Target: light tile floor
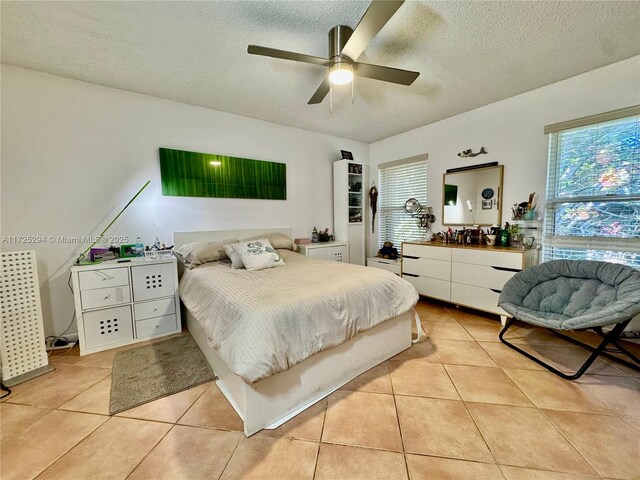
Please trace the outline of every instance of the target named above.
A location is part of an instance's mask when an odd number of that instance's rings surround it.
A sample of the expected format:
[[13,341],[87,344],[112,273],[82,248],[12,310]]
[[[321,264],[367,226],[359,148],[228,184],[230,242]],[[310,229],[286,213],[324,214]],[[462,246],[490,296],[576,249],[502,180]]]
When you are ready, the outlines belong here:
[[[640,479],[640,374],[611,361],[602,359],[579,382],[565,382],[498,342],[499,323],[495,318],[423,300],[416,306],[429,338],[357,378],[279,428],[244,438],[241,421],[213,383],[193,388],[111,417],[107,415],[114,350],[80,358],[76,350],[51,356],[57,371],[18,386],[0,405],[0,476],[3,480],[54,479],[250,479],[434,479],[573,480],[597,478]],[[584,350],[560,342],[541,331],[521,325],[511,337],[529,351],[542,355],[564,371],[574,368],[587,356]],[[581,340],[594,341],[588,334],[580,333]]]

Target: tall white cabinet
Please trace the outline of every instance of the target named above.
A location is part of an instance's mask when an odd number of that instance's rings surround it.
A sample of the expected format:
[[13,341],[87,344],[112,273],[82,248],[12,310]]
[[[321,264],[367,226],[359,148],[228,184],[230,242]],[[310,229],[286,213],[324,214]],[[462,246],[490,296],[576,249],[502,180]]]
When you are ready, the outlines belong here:
[[365,225],[366,203],[365,190],[367,190],[365,183],[365,165],[352,160],[340,160],[333,163],[334,193],[334,228],[336,240],[348,243],[349,251],[349,262],[354,264],[365,265]]

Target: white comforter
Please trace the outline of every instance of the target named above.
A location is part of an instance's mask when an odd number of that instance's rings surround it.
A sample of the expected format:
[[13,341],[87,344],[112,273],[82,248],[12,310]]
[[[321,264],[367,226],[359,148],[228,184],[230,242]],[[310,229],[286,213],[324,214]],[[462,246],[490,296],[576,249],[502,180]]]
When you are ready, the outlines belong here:
[[208,263],[191,270],[186,270],[180,282],[180,294],[184,303],[207,333],[209,343],[232,371],[250,383],[285,370],[318,352],[338,345],[360,333],[411,309],[418,301],[418,294],[411,284],[387,271],[342,263],[312,259],[288,250],[278,250],[287,266],[251,272],[243,269],[231,269],[227,262]]

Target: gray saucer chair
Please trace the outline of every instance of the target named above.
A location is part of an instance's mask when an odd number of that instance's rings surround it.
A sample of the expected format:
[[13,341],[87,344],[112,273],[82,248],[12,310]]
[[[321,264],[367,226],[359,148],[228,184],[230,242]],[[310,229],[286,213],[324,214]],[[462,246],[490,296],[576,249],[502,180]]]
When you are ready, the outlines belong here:
[[[595,261],[554,260],[526,269],[516,274],[505,284],[499,298],[499,305],[512,316],[500,333],[499,338],[503,343],[563,378],[572,380],[581,377],[600,354],[624,363],[633,368],[640,370],[640,360],[618,342],[618,338],[633,317],[640,314],[640,271],[624,265]],[[504,339],[504,335],[513,324],[515,320],[550,329],[552,333],[593,352],[574,374],[565,374]],[[595,348],[560,333],[563,330],[592,330],[602,337],[600,344]],[[614,356],[610,352],[623,353],[635,363],[628,362]],[[606,333],[602,327],[613,326]],[[618,349],[606,349],[609,344]]]

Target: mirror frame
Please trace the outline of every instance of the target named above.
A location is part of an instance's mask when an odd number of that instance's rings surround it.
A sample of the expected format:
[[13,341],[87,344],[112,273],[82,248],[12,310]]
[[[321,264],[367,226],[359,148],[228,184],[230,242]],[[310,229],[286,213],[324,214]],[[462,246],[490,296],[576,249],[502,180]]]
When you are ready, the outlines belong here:
[[[479,171],[493,169],[498,169],[499,171],[498,204],[498,218],[497,225],[501,225],[502,219],[503,187],[504,169],[504,165],[495,165],[497,166],[486,167],[464,170],[457,172],[450,172],[449,174],[469,173]],[[463,223],[445,223],[445,187],[446,181],[445,181],[447,173],[443,173],[442,190],[442,226],[472,226],[475,224]],[[492,226],[493,224],[482,223],[474,225],[485,226]]]

